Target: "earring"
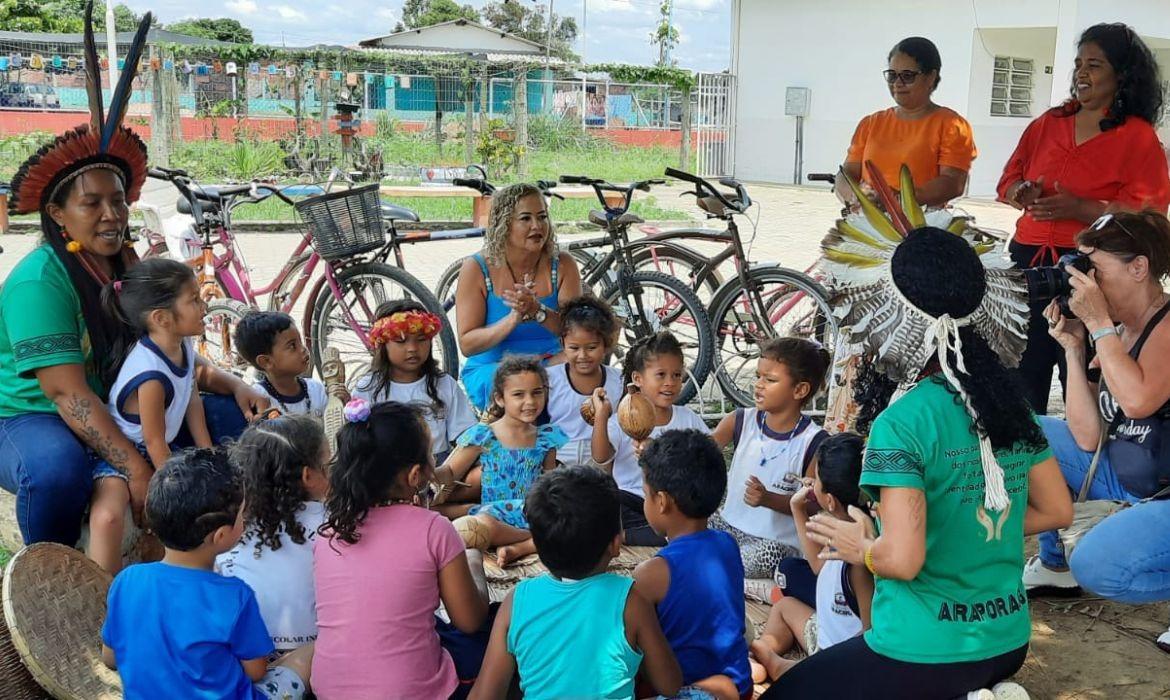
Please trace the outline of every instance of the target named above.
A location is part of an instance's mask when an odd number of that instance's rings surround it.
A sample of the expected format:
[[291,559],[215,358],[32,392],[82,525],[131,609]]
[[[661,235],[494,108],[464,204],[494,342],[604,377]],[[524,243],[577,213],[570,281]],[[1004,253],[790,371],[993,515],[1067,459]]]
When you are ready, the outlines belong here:
[[68,232],[63,228],[61,232],[62,237],[67,241],[66,246],[67,251],[75,255],[81,252],[82,248],[81,244],[78,242],[69,238]]

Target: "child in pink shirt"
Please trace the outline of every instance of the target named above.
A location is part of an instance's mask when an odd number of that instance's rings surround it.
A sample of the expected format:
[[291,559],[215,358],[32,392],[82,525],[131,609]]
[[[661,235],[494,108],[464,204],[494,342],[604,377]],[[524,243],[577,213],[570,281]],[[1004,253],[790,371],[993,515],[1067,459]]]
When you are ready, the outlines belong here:
[[[442,646],[440,632],[480,636],[479,659],[472,662],[472,682],[486,644],[487,588],[474,581],[461,538],[446,518],[416,505],[434,475],[429,434],[419,409],[393,401],[372,406],[359,398],[346,405],[346,425],[339,431],[337,460],[331,471],[324,536],[316,539],[314,557],[318,634],[312,669],[315,693],[320,700],[369,700],[388,698],[447,698],[461,688],[456,659]],[[441,600],[455,630],[434,615]],[[466,650],[466,641],[452,646]]]

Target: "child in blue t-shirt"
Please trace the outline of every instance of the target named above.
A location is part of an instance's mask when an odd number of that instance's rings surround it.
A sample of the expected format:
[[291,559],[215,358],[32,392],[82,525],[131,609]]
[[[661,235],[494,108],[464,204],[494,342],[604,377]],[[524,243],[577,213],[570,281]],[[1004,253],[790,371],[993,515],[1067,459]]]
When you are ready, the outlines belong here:
[[708,518],[717,510],[727,488],[727,474],[722,454],[713,439],[699,430],[669,430],[651,441],[639,459],[643,473],[644,515],[654,532],[666,538],[667,544],[655,557],[640,564],[634,571],[635,590],[655,605],[660,624],[682,670],[684,685],[722,700],[751,697],[753,688],[744,631],[745,609],[743,596],[744,570],[738,547],[731,535],[708,528]]
[[681,686],[681,674],[650,604],[634,591],[632,580],[606,571],[621,547],[620,502],[617,486],[610,476],[590,466],[573,466],[554,469],[538,478],[526,496],[524,509],[536,548],[549,573],[521,582],[501,603],[480,673],[469,700],[493,700],[505,698],[514,675],[520,673],[520,689],[527,700],[550,700],[555,698],[626,699],[635,697],[635,677],[640,667],[646,680],[658,692],[674,696]]
[[145,515],[166,549],[162,562],[129,566],[116,577],[109,592],[107,618],[102,630],[103,661],[120,672],[126,700],[221,698],[225,700],[300,700],[307,692],[313,645],[306,645],[282,657],[273,667],[267,662],[275,647],[261,616],[254,592],[240,579],[220,576],[213,572],[214,557],[231,549],[241,537],[243,493],[237,476],[223,451],[207,448],[176,452],[150,480]]

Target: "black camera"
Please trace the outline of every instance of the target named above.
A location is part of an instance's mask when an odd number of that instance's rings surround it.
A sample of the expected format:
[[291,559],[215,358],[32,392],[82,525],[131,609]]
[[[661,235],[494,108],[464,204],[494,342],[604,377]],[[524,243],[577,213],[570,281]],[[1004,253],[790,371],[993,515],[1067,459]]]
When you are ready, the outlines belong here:
[[1072,268],[1086,274],[1093,268],[1089,255],[1079,252],[1062,255],[1054,266],[1038,267],[1024,270],[1025,278],[1030,302],[1037,303],[1057,299],[1062,315],[1066,318],[1076,318],[1069,306],[1069,297],[1072,291],[1071,276],[1066,268]]

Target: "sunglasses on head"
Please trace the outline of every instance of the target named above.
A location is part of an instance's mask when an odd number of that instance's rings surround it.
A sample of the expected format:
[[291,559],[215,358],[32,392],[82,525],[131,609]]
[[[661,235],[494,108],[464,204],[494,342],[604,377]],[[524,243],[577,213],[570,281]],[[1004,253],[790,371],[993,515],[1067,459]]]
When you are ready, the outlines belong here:
[[882,74],[887,83],[893,84],[900,79],[903,84],[908,85],[913,84],[916,80],[924,72],[916,70],[905,70],[901,71],[889,70],[885,70]]
[[1138,240],[1137,236],[1130,231],[1120,220],[1111,213],[1107,213],[1098,218],[1090,227],[1093,230],[1099,231],[1106,227],[1110,223],[1116,224],[1120,229],[1136,242]]

